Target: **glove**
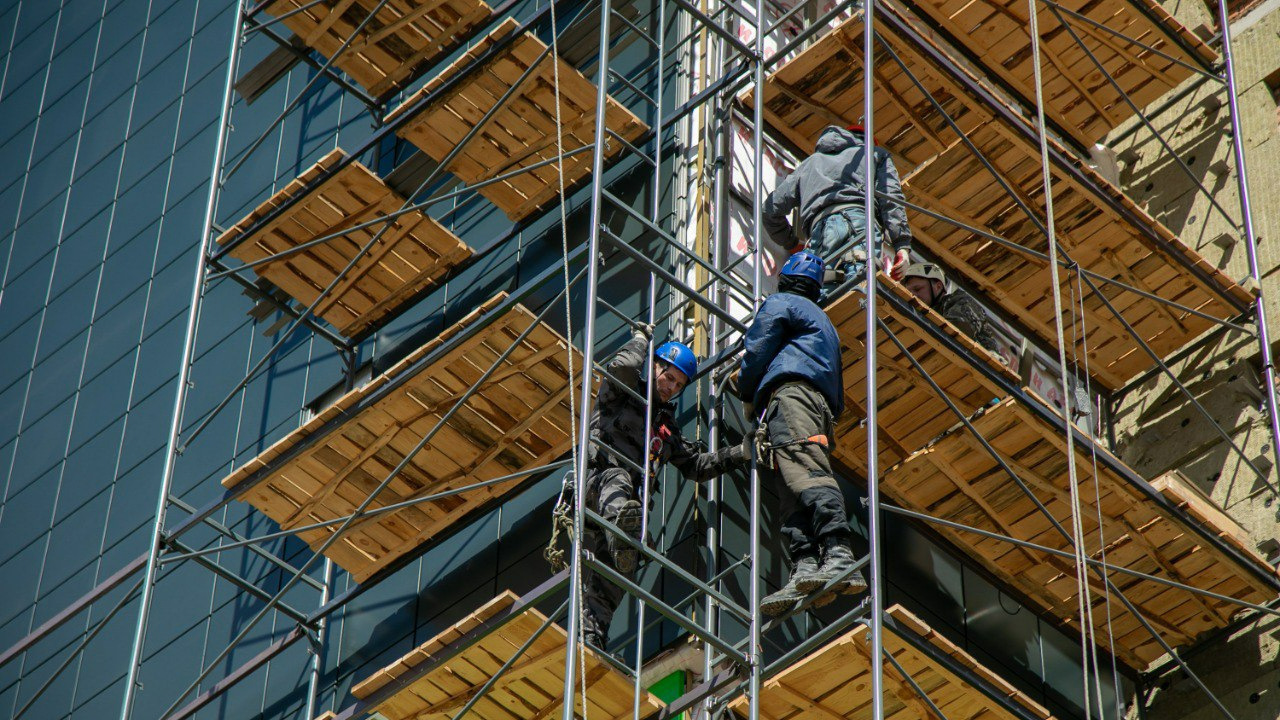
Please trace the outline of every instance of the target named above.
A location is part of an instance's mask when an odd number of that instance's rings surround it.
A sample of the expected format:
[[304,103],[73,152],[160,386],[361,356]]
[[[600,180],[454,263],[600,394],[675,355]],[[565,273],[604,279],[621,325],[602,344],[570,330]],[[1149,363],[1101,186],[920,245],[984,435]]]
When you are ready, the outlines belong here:
[[734,370],[728,377],[726,384],[726,388],[731,395],[735,397],[741,398],[739,387],[739,382],[740,370]]
[[641,337],[647,340],[651,340],[653,335],[654,325],[647,323],[634,323],[633,337]]
[[908,250],[903,249],[896,252],[889,270],[890,277],[895,280],[900,281],[903,279],[903,275],[907,266],[910,262],[910,255]]

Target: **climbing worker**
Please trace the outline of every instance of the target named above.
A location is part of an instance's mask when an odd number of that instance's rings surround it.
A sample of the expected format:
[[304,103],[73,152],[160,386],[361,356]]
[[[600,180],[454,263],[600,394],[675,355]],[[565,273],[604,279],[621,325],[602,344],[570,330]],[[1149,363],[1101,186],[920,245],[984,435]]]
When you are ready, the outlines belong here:
[[[819,136],[814,153],[800,162],[792,173],[780,181],[763,204],[763,224],[773,240],[793,253],[806,248],[820,257],[825,257],[840,271],[855,272],[864,267],[866,234],[864,166],[867,143],[864,127],[856,124],[843,128],[828,125]],[[892,244],[893,258],[889,273],[895,279],[900,279],[902,271],[908,263],[911,240],[899,177],[888,151],[874,146],[876,191],[888,197],[875,197],[874,206],[876,240]],[[800,225],[809,241],[797,240],[788,219],[789,211],[798,207]],[[835,284],[834,274],[828,274],[825,285]]]
[[834,421],[843,410],[842,360],[838,332],[817,303],[825,270],[823,259],[809,251],[794,253],[780,270],[779,290],[762,303],[746,335],[737,391],[753,418],[757,407],[763,408],[756,435],[761,469],[772,470],[782,502],[782,529],[792,574],[783,588],[763,599],[761,611],[770,616],[781,615],[799,601],[839,577],[846,576],[833,589],[839,592],[860,592],[867,587],[860,571],[849,572],[855,564],[845,503],[832,471],[830,457]]
[[[691,347],[671,340],[655,348],[651,370],[653,402],[649,448],[645,448],[646,396],[645,364],[653,327],[639,324],[631,339],[610,359],[592,411],[585,505],[637,541],[641,536],[643,476],[637,468],[648,465],[651,478],[668,462],[687,477],[702,482],[748,462],[749,441],[714,452],[700,452],[696,445],[684,438],[674,417],[676,397],[697,373],[697,359]],[[583,574],[585,603],[583,623],[585,642],[603,650],[610,623],[623,595],[623,589],[585,568]],[[611,533],[588,523],[583,535],[583,547],[601,561],[629,578],[637,568],[638,552]]]
[[911,293],[983,347],[1000,357],[1003,362],[1007,362],[1002,354],[997,337],[986,311],[973,297],[959,289],[947,290],[945,273],[937,263],[913,263],[904,270],[902,283]]

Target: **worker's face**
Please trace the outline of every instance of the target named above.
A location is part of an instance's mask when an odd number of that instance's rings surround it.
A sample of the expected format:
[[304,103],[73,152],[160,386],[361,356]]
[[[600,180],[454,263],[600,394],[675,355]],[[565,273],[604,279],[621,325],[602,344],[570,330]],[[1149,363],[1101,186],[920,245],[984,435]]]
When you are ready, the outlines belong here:
[[916,276],[912,276],[905,279],[904,285],[913,295],[929,305],[932,305],[941,289],[941,285],[938,281]]
[[688,378],[672,365],[660,362],[655,362],[653,368],[653,375],[655,379],[654,391],[659,401],[663,403],[669,402],[681,392],[688,382]]

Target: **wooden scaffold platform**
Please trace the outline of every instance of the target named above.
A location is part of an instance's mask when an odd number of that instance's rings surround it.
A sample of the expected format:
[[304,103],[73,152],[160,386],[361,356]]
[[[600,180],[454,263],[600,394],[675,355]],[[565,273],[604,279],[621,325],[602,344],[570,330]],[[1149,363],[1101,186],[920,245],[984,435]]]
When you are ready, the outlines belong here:
[[[371,710],[390,720],[450,720],[545,623],[547,617],[532,606],[503,621],[480,639],[457,651],[451,645],[508,610],[519,598],[509,590],[426,643],[352,688],[352,694],[362,700],[424,664],[433,664],[429,670]],[[552,623],[474,706],[468,716],[483,720],[538,719],[559,716],[564,706],[563,689],[566,650],[576,650],[561,627]],[[633,717],[634,686],[632,681],[588,647],[583,649],[584,665],[580,670],[587,688],[574,694],[577,716],[617,720]],[[661,710],[664,703],[643,690],[639,702],[641,720]]]
[[276,16],[308,46],[327,58],[333,58],[350,38],[349,43],[333,64],[359,83],[374,97],[379,97],[407,83],[433,62],[460,36],[487,22],[494,12],[483,0],[341,0],[319,3],[308,0],[274,0],[264,7],[268,14]]
[[307,306],[314,302],[377,232],[380,237],[313,312],[348,337],[361,333],[472,255],[472,250],[439,222],[416,209],[397,216],[387,228],[383,222],[356,230],[350,228],[402,210],[406,200],[361,163],[352,161],[316,185],[316,181],[340,163],[345,153],[337,148],[221,235],[216,242],[224,245],[237,238],[277,208],[305,192],[281,214],[238,243],[228,254],[246,263],[261,260],[336,233],[348,231],[343,235],[254,267],[253,271]]
[[[1070,34],[1074,32],[1139,109],[1171,91],[1195,73],[1192,68],[1214,66],[1218,61],[1217,53],[1152,0],[1052,0],[1061,10],[1043,1],[1037,3],[1040,32],[1046,113],[1061,130],[1071,133],[1083,146],[1090,146],[1133,115],[1133,110]],[[926,0],[911,5],[953,38],[961,39],[983,68],[1019,94],[1024,101],[1034,103],[1035,94],[1027,4],[1021,0],[981,0],[972,3],[959,0]],[[1072,32],[1063,28],[1053,10],[1066,21]]]
[[[877,35],[911,71],[910,76],[881,44],[875,61],[877,142],[893,152],[907,199],[947,219],[969,225],[1043,254],[1047,252],[1046,236],[1018,205],[1019,200],[1043,220],[1043,188],[1039,147],[1005,115],[996,112],[970,88],[987,87],[903,14],[887,9],[878,18]],[[1062,161],[1051,164],[1057,239],[1078,264],[1091,272],[1223,320],[1234,318],[1252,297],[1052,138],[1049,149]],[[824,126],[854,122],[862,115],[862,22],[860,14],[840,24],[767,78],[765,118],[800,148],[809,152]],[[910,208],[908,214],[916,243],[1050,344],[1057,344],[1046,260],[997,245],[993,240]],[[1069,353],[1088,359],[1089,371],[1099,383],[1113,390],[1156,365],[1117,318],[1085,287],[1084,325]],[[1214,326],[1209,320],[1094,278],[1102,292],[1158,356],[1167,355]],[[936,100],[1015,194],[1011,197],[951,126],[916,81]],[[1069,300],[1078,293],[1074,273],[1063,272],[1061,292]]]
[[[568,153],[593,143],[597,87],[564,60],[548,55],[498,112],[445,168],[468,184],[474,184],[557,157],[555,77],[553,63],[558,63],[560,116],[564,151]],[[548,46],[527,31],[408,121],[397,133],[437,161],[442,162]],[[555,162],[482,187],[479,192],[516,222],[527,217],[560,195],[560,180]],[[508,19],[388,116],[389,122],[430,95],[518,28],[517,22]],[[648,127],[624,106],[609,97],[606,113],[607,130],[630,143],[646,132]],[[586,151],[564,158],[564,186],[568,188],[591,172],[591,152]],[[618,154],[624,146],[607,136],[607,156]]]
[[[921,316],[923,322],[932,322],[994,371],[1016,384],[1018,379],[992,355],[881,272],[877,314],[966,416],[1003,396],[1000,387],[972,368],[965,360],[923,330],[895,306],[886,301],[882,294],[891,293]],[[878,385],[877,391],[880,447],[879,456],[882,468],[901,460],[960,421],[882,329],[877,337]],[[840,336],[845,387],[846,414],[837,425],[833,457],[864,476],[866,468],[866,406],[865,294],[854,289],[825,308]]]
[[[1164,511],[1114,468],[1124,467],[1103,449],[1076,444],[1076,464],[1088,556],[1099,561],[1104,547],[1107,563],[1257,604],[1273,600],[1276,593],[1251,570],[1204,540],[1180,518]],[[891,501],[910,510],[1069,553],[1071,546],[966,428],[960,427],[886,472],[880,486]],[[1071,527],[1071,501],[1064,431],[1010,398],[972,421],[976,428],[1065,529]],[[1077,585],[1072,560],[964,531],[934,525],[943,536],[1046,613],[1077,630]],[[1108,576],[1173,648],[1188,644],[1205,632],[1226,626],[1241,606],[1114,571]],[[1097,575],[1089,574],[1094,624],[1100,638],[1114,637],[1113,655],[1138,671],[1163,654],[1163,649],[1114,596],[1106,608],[1108,593]],[[1269,565],[1251,549],[1246,533],[1185,479],[1169,473],[1151,485],[1210,532],[1270,573]]]
[[[532,313],[517,303],[472,337],[428,364],[422,362],[441,346],[501,303],[500,294],[362,388],[357,388],[222,481],[231,490],[246,482],[253,486],[241,497],[286,529],[342,518],[350,514],[518,337],[536,321]],[[568,375],[568,344],[557,332],[544,325],[535,328],[374,501],[371,510],[506,476],[546,464],[567,451],[571,442],[569,392],[578,392],[579,383]],[[356,521],[325,553],[359,582],[519,483],[519,478]],[[315,549],[338,528],[334,525],[299,533]],[[581,353],[573,349],[575,373],[583,367]]]
[[[760,702],[760,717],[765,720],[859,719],[872,717],[869,629],[861,624],[763,683]],[[947,666],[909,641],[910,635],[918,642],[928,643],[952,662],[976,676],[1000,696],[1022,706],[1030,716],[1052,720],[1048,711],[899,605],[888,608],[883,641],[885,652],[893,657],[946,716],[953,720],[1013,720],[1018,716],[998,704]],[[928,720],[937,717],[889,662],[884,663],[884,718],[894,720]],[[747,698],[740,698],[730,706],[739,716],[747,717]]]

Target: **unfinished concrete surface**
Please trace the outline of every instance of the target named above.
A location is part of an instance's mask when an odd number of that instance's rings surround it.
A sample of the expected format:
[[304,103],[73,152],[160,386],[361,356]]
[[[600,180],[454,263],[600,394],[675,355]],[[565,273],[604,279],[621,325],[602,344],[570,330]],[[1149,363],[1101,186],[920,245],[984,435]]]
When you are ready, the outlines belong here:
[[[1261,381],[1258,341],[1242,333],[1229,331],[1170,367],[1230,439],[1225,437],[1166,375],[1157,376],[1131,389],[1115,407],[1116,451],[1136,470],[1149,479],[1174,468],[1181,471],[1246,529],[1262,554],[1273,561],[1278,553],[1280,499]],[[1151,121],[1212,197],[1212,202],[1139,120],[1131,120],[1107,138],[1118,164],[1120,183],[1127,193],[1231,279],[1244,283],[1250,275],[1243,236],[1233,226],[1241,216],[1225,91],[1215,80],[1195,78],[1147,109],[1148,114],[1167,104]],[[1233,19],[1232,30],[1243,134],[1263,284],[1272,289],[1280,277],[1280,125],[1280,2],[1260,2]],[[1205,643],[1189,656],[1188,663],[1237,720],[1280,718],[1280,619],[1259,614],[1242,627]],[[1195,682],[1171,663],[1147,679],[1148,690],[1131,703],[1128,715],[1149,720],[1194,719],[1224,716]],[[1176,0],[1165,7],[1202,36],[1217,32],[1216,8],[1194,0]],[[1272,339],[1280,334],[1280,295],[1270,293],[1267,308]]]

